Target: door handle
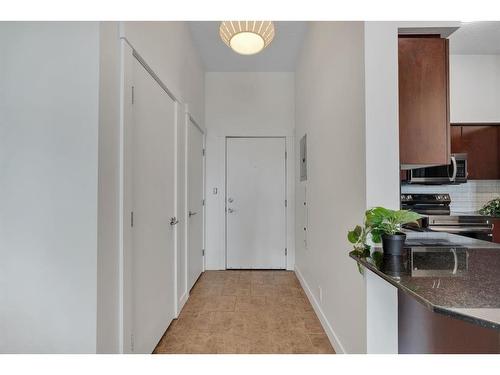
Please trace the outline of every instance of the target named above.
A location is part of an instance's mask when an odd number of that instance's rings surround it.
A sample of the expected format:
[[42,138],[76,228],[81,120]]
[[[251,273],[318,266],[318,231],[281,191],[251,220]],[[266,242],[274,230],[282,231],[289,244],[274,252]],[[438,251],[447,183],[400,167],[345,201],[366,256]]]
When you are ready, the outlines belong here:
[[193,216],[197,214],[197,212],[195,212],[189,211],[188,215],[189,217]]
[[230,208],[228,208],[227,212],[229,213],[233,213],[234,211],[234,209]]
[[171,217],[170,221],[170,225],[173,226],[179,223],[179,222],[176,217]]
[[233,198],[229,198],[228,201],[230,203],[232,203],[234,201]]

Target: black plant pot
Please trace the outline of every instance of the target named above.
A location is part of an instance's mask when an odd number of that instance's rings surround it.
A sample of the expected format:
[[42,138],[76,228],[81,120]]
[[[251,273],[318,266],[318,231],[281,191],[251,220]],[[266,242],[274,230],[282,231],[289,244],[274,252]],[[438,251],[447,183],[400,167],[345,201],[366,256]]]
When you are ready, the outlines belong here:
[[398,233],[393,235],[383,234],[382,237],[382,245],[384,254],[390,255],[394,255],[398,256],[403,255],[404,249],[404,243],[406,238],[406,234],[402,233]]
[[380,268],[384,273],[388,275],[393,276],[399,277],[403,275],[408,274],[408,258],[406,254],[398,255],[384,254],[382,260],[382,264]]

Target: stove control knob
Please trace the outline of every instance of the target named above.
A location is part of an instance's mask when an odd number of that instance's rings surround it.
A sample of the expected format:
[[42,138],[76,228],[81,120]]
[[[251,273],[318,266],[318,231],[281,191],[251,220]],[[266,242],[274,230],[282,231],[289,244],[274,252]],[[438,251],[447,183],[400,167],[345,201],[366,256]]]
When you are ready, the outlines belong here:
[[407,195],[406,198],[406,200],[410,200],[408,201],[412,200],[412,196],[411,195]]

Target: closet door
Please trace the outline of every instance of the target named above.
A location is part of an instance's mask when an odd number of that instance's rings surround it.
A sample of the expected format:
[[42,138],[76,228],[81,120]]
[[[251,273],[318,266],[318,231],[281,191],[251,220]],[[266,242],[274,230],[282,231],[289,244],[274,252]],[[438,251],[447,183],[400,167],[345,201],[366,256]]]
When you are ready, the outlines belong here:
[[176,104],[138,60],[133,58],[133,94],[131,139],[130,143],[131,151],[131,224],[132,230],[131,239],[132,247],[130,267],[131,271],[132,306],[131,310],[132,336],[132,351],[139,353],[151,353],[174,317],[175,302],[175,280],[174,233],[175,225],[171,225],[170,221],[175,214],[175,118]]
[[204,158],[204,134],[197,125],[190,120],[188,124],[188,160],[187,176],[188,180],[187,198],[188,204],[188,288],[191,289],[203,271],[204,258],[203,247],[203,229],[204,223],[203,206],[204,170],[203,172]]

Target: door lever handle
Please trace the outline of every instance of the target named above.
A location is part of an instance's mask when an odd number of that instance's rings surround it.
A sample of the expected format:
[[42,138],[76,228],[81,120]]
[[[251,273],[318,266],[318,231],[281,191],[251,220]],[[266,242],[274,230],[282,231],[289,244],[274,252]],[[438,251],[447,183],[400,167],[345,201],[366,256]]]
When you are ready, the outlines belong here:
[[193,216],[197,214],[197,212],[195,212],[189,211],[188,215],[189,217]]
[[170,220],[170,225],[173,226],[179,223],[178,219],[176,217],[172,217]]
[[233,213],[234,211],[234,209],[230,208],[228,208],[227,212],[229,213]]

